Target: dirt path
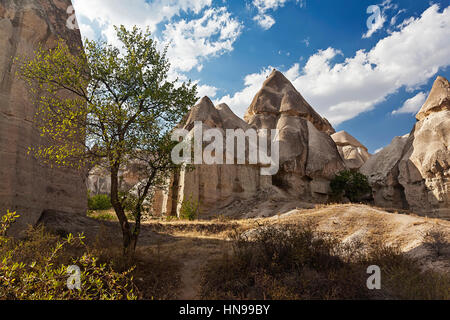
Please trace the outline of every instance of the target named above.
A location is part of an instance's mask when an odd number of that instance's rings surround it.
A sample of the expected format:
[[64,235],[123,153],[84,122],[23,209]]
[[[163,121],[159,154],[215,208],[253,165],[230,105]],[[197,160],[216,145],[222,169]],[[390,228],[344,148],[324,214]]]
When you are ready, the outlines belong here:
[[230,243],[224,240],[223,236],[215,235],[205,236],[193,233],[185,234],[180,233],[173,236],[177,237],[177,240],[170,243],[163,244],[161,250],[174,259],[182,263],[180,273],[181,283],[177,298],[181,300],[198,300],[200,291],[201,271],[211,259],[222,256],[225,251],[230,250]]
[[195,300],[199,298],[200,282],[200,275],[198,271],[199,266],[205,261],[198,258],[190,260],[184,262],[183,269],[181,277],[181,281],[182,285],[178,297],[179,300]]

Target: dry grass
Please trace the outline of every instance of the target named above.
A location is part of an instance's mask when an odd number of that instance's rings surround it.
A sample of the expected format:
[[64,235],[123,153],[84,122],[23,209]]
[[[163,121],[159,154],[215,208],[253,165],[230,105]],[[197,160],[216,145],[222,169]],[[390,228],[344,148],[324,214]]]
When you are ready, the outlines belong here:
[[[292,225],[281,226],[273,225],[261,227],[250,235],[246,233],[236,235],[232,253],[227,252],[221,257],[210,261],[203,271],[200,297],[206,299],[267,299],[272,300],[325,299],[449,299],[450,276],[429,271],[423,273],[416,261],[395,248],[379,245],[366,250],[357,241],[344,244],[337,239],[317,231],[310,225]],[[382,271],[382,290],[370,291],[366,285],[367,275],[366,270],[369,265],[378,265]]]
[[[339,204],[318,206],[314,209],[299,209],[269,218],[261,218],[234,220],[218,215],[212,220],[193,221],[158,219],[145,221],[138,245],[138,255],[135,281],[141,292],[140,298],[149,299],[197,299],[209,297],[232,297],[241,299],[260,298],[287,299],[392,298],[404,297],[429,299],[444,295],[448,283],[432,270],[444,273],[450,271],[450,261],[444,257],[436,257],[423,244],[422,234],[436,226],[447,233],[450,229],[450,222],[434,219],[390,213],[370,206]],[[281,272],[279,276],[260,269],[251,273],[256,287],[246,278],[240,278],[240,264],[236,264],[233,246],[236,242],[236,235],[250,232],[263,226],[281,226],[285,228],[299,224],[313,224],[316,232],[328,234],[338,242],[347,245],[354,243],[362,243],[361,250],[366,253],[381,243],[385,247],[396,247],[395,251],[387,252],[380,261],[389,267],[391,273],[382,275],[388,290],[380,296],[369,296],[363,287],[348,287],[347,282],[354,282],[358,279],[364,279],[364,285],[367,276],[361,265],[352,263],[323,273],[309,266],[302,269],[302,281],[293,280],[291,276],[292,272]],[[108,239],[98,245],[99,250],[107,244],[109,251],[112,243],[117,245],[117,252],[120,252],[120,228],[116,230],[109,226],[112,222],[101,222],[108,226],[103,235]],[[240,285],[248,288],[231,295],[225,287],[237,281]],[[420,291],[418,286],[429,288],[431,282],[437,291]],[[205,281],[205,277],[211,279],[205,270],[209,270],[218,279]],[[214,287],[218,288],[216,293],[211,293]],[[425,279],[422,272],[429,272]],[[117,260],[117,254],[109,260]],[[84,220],[78,223],[86,225]],[[287,269],[290,263],[285,263]]]

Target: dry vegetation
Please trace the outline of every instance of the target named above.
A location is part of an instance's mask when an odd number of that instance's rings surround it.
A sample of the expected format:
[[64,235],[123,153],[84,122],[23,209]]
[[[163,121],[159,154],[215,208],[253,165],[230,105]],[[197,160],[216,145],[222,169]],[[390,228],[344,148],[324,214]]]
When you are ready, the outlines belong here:
[[[144,299],[365,299],[449,299],[450,282],[448,274],[450,270],[449,239],[450,222],[441,220],[387,212],[376,208],[360,205],[329,205],[307,210],[296,210],[269,218],[231,220],[222,216],[208,221],[192,221],[157,218],[147,221],[143,226],[135,261],[122,261],[121,256],[121,237],[117,222],[102,218],[98,219],[74,217],[69,221],[66,216],[48,215],[41,222],[59,235],[79,232],[81,228],[86,234],[93,252],[119,272],[135,264],[133,276],[139,298]],[[369,291],[366,286],[367,268],[371,264],[380,265],[382,272],[382,290]],[[97,212],[92,215],[101,216],[109,212]]]

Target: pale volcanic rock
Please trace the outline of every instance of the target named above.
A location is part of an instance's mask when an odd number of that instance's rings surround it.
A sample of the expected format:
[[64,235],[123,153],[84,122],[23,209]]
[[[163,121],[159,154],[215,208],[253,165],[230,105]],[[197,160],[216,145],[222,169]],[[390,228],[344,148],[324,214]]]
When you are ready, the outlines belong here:
[[275,128],[277,118],[282,114],[303,118],[309,121],[320,131],[330,134],[334,133],[335,131],[328,121],[320,116],[309,104],[295,88],[292,84],[282,73],[277,70],[273,70],[271,74],[265,81],[261,89],[254,98],[243,119],[252,126],[259,128]]
[[[205,97],[190,111],[184,126],[188,130],[192,130],[195,121],[202,121],[204,129],[216,128],[225,133],[227,129],[277,129],[278,133],[277,138],[268,135],[268,139],[276,138],[279,142],[280,162],[280,171],[274,176],[262,176],[258,165],[196,165],[193,171],[182,171],[174,180],[169,192],[176,201],[172,203],[172,214],[179,214],[182,199],[192,199],[200,203],[202,211],[206,213],[220,212],[237,201],[252,201],[264,193],[286,193],[286,197],[301,197],[302,201],[326,202],[330,191],[329,183],[336,173],[345,169],[344,163],[330,134],[335,132],[327,120],[320,117],[286,78],[279,72],[274,70],[254,99],[245,116],[246,123],[234,114],[227,105],[222,104],[215,107],[209,98]],[[164,197],[158,196],[158,207]],[[162,212],[169,212],[163,208]]]
[[371,156],[367,148],[363,145],[355,138],[346,132],[345,131],[341,131],[332,135],[331,136],[336,144],[339,152],[341,156],[344,161],[347,168],[352,169],[357,169],[361,168],[364,164]]
[[374,190],[374,196],[375,204],[381,206],[388,206],[407,209],[419,214],[450,219],[450,112],[448,105],[450,97],[449,83],[444,77],[438,77],[435,82],[428,98],[416,117],[418,121],[409,136],[395,139],[391,145],[375,155],[361,168],[361,172],[367,175]]
[[229,107],[227,104],[223,103],[217,106],[216,107],[216,108],[219,112],[224,128],[229,129],[243,129],[244,131],[250,128],[250,127],[245,121],[240,118],[235,114],[233,112]]
[[[271,186],[271,177],[260,175],[260,167],[256,165],[238,164],[217,164],[209,165],[194,165],[194,170],[182,170],[176,174],[168,181],[167,190],[157,190],[153,200],[152,211],[157,214],[179,215],[183,201],[188,200],[199,204],[200,212],[205,215],[220,213],[218,210],[237,200],[247,199],[263,189]],[[209,97],[203,97],[190,111],[182,127],[190,132],[189,136],[193,137],[193,130],[195,122],[202,122],[203,130],[212,129],[219,129],[225,138],[226,129],[241,129],[245,131],[249,128],[248,124],[234,114],[226,104],[222,104],[215,107]]]
[[184,126],[185,129],[190,130],[194,127],[194,122],[197,121],[202,122],[203,126],[211,128],[223,128],[222,118],[218,110],[214,106],[213,102],[209,98],[205,96],[199,101],[197,105],[192,108],[188,116]]
[[59,37],[65,39],[75,54],[82,44],[79,30],[71,30],[66,27],[66,22],[68,18],[67,9],[72,3],[68,0],[42,0],[34,1],[2,0],[0,4],[0,163],[0,215],[9,209],[17,212],[21,217],[16,225],[16,229],[22,228],[27,224],[34,224],[39,218],[43,211],[52,209],[69,213],[85,214],[87,205],[85,179],[84,173],[61,169],[51,169],[40,164],[27,153],[29,147],[44,143],[33,123],[36,107],[24,82],[16,77],[17,67],[13,62],[16,57],[31,57],[40,44],[45,48],[52,48]]
[[280,146],[280,171],[273,179],[274,184],[294,196],[300,196],[306,200],[316,202],[323,202],[327,200],[329,192],[329,183],[336,173],[345,169],[344,163],[338,151],[335,143],[330,136],[335,131],[328,121],[320,116],[307,102],[283,74],[275,69],[264,83],[261,90],[257,93],[244,118],[252,128],[277,129]]
[[405,189],[405,195],[408,203],[411,210],[433,216],[450,218],[450,110],[436,108],[435,110],[443,110],[438,112],[432,113],[422,120],[417,123],[411,135],[410,140],[405,150],[405,154],[399,165],[399,181]]
[[380,151],[367,160],[364,165],[360,168],[360,172],[368,177],[368,181],[372,188],[375,205],[382,207],[396,208],[402,208],[406,209],[408,206],[404,193],[404,188],[398,181],[398,165],[403,156],[403,150],[404,150],[409,138],[409,134],[401,137],[396,137],[392,140],[391,144]]
[[421,121],[425,119],[429,114],[441,111],[450,110],[450,84],[448,80],[441,76],[438,76],[434,83],[431,91],[426,101],[416,116],[417,120]]

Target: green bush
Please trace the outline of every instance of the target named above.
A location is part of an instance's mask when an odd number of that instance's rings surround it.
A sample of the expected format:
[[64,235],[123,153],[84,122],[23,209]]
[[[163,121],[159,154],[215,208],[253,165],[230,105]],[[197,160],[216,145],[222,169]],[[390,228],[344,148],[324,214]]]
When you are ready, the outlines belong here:
[[332,193],[333,200],[340,200],[344,197],[348,198],[352,202],[360,202],[363,196],[371,193],[372,191],[366,176],[356,171],[347,170],[339,172],[331,182],[330,185]]
[[108,195],[94,195],[96,196],[89,197],[88,200],[88,206],[89,210],[107,210],[112,208],[112,206],[110,198]]
[[[0,300],[107,300],[136,299],[135,288],[131,274],[133,268],[123,272],[117,272],[109,265],[99,263],[98,259],[84,244],[82,235],[75,237],[70,234],[62,240],[45,232],[43,228],[29,230],[26,239],[19,241],[6,237],[6,232],[10,226],[19,217],[14,213],[8,213],[0,219]],[[70,266],[77,266],[80,270],[80,289],[68,289]]]
[[186,220],[193,221],[197,219],[199,215],[199,202],[194,200],[193,200],[191,196],[189,199],[185,199],[182,203],[180,210],[180,218]]

